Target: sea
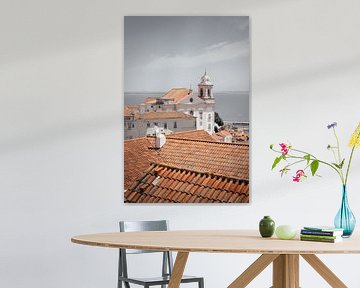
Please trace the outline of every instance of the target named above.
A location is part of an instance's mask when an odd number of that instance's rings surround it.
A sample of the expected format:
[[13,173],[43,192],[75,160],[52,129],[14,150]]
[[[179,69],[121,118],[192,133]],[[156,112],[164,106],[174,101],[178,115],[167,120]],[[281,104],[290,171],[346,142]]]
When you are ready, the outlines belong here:
[[[224,121],[235,122],[249,122],[249,113],[250,109],[249,104],[249,92],[239,91],[225,91],[221,92],[214,92],[215,102],[215,110]],[[141,103],[148,97],[159,97],[163,96],[167,92],[125,92],[124,103],[126,105],[133,105]]]

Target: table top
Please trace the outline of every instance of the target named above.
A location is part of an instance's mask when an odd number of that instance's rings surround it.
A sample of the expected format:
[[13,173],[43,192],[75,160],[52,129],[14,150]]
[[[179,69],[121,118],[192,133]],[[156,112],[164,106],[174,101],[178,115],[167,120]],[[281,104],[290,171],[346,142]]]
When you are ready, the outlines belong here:
[[71,240],[74,243],[93,246],[119,248],[168,251],[199,252],[228,253],[269,254],[327,254],[360,253],[360,235],[354,235],[350,238],[346,238],[342,241],[337,243],[326,243],[318,242],[300,241],[298,237],[291,240],[282,240],[275,238],[262,238],[257,230],[191,230],[189,231],[124,232],[106,233],[99,233],[95,234],[74,236]]

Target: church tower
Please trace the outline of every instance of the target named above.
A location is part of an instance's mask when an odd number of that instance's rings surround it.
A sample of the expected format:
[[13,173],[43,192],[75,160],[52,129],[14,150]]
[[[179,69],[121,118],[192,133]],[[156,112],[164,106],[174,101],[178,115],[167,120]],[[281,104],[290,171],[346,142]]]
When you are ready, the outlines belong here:
[[201,129],[206,131],[210,134],[214,133],[214,125],[215,115],[214,111],[215,107],[215,99],[213,95],[213,85],[211,82],[210,78],[207,74],[206,69],[204,74],[201,78],[200,82],[198,85],[198,97],[204,101],[199,108],[195,115],[197,118],[197,129]]
[[210,80],[210,78],[207,74],[205,69],[205,72],[203,76],[202,76],[199,84],[198,85],[198,97],[199,97],[204,100],[210,100],[209,102],[213,102],[211,100],[214,100],[213,93],[212,91],[213,85]]

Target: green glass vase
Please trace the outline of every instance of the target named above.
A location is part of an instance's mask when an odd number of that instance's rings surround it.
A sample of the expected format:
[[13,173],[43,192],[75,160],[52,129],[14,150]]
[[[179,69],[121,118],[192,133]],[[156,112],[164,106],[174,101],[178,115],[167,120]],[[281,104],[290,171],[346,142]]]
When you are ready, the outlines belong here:
[[265,238],[274,236],[273,235],[275,230],[275,222],[272,220],[270,216],[264,216],[264,217],[259,223],[259,231],[261,236]]

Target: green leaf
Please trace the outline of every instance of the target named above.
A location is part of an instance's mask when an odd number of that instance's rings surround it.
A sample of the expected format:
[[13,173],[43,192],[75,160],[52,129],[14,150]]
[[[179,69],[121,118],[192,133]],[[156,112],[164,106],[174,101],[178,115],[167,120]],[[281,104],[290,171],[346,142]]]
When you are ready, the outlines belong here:
[[274,161],[271,169],[273,170],[281,160],[282,158],[282,156],[278,156],[280,157],[276,157]]
[[330,163],[332,164],[339,169],[342,169],[344,164],[345,159],[343,159],[340,164],[334,163]]
[[270,144],[270,149],[273,149],[274,144]]
[[332,161],[331,165],[332,164],[339,169],[341,169],[340,165],[336,164],[338,163],[333,163]]
[[318,170],[319,165],[319,161],[317,160],[313,160],[310,165],[311,173],[312,171],[312,176],[313,176],[315,175],[317,170]]
[[307,160],[307,164],[309,164],[310,160],[310,155],[308,155],[310,154],[306,155],[303,157]]
[[342,169],[345,161],[345,159],[343,159],[339,166],[340,166],[340,169]]

